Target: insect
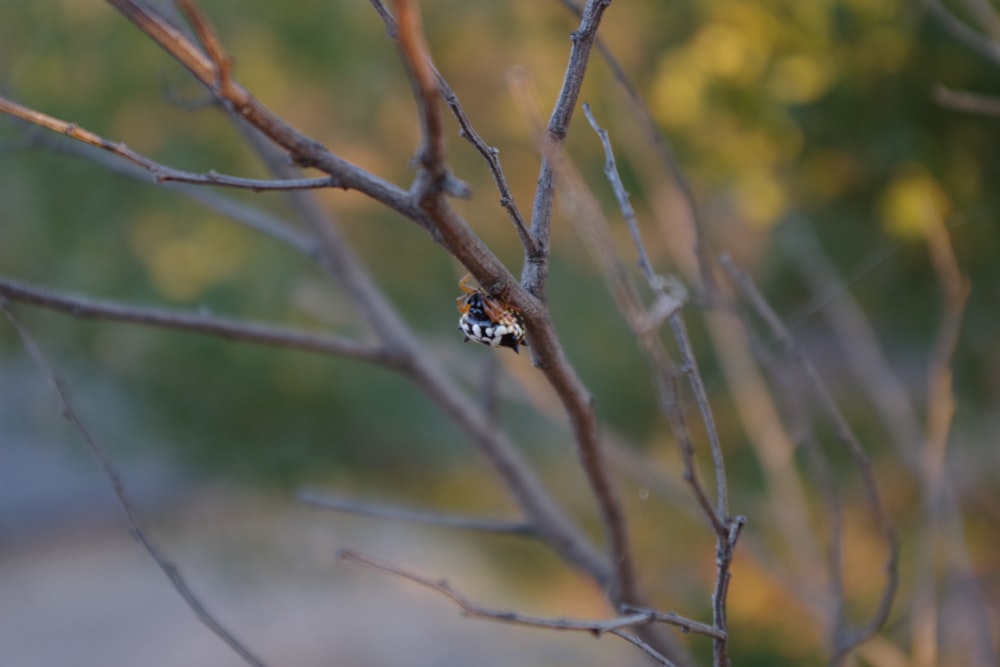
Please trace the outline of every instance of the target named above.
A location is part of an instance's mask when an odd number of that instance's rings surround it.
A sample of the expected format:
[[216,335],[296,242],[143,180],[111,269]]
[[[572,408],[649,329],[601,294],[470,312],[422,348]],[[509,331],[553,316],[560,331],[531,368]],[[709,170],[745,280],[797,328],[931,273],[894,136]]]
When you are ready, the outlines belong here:
[[526,331],[524,321],[519,311],[500,300],[485,293],[479,289],[470,286],[471,274],[466,274],[458,284],[464,293],[456,299],[457,307],[461,315],[458,326],[465,336],[465,341],[472,340],[493,347],[501,346],[511,348],[517,354],[519,345],[523,344]]

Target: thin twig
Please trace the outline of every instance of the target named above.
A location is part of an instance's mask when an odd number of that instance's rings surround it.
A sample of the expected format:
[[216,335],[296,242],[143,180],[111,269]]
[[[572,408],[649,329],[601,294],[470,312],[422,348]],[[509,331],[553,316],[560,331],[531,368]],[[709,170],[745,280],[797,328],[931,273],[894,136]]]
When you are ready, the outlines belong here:
[[[431,67],[436,77],[441,95],[459,124],[461,137],[469,141],[487,163],[500,196],[500,204],[508,213],[527,255],[534,256],[538,254],[537,246],[529,231],[511,190],[500,162],[498,149],[487,144],[474,127],[464,110],[457,95],[431,61]],[[386,26],[388,35],[394,40],[398,40],[398,27],[395,19],[380,0],[369,0],[371,4]]]
[[40,371],[54,388],[64,417],[83,439],[111,487],[133,535],[171,583],[174,588],[198,619],[246,662],[255,667],[264,667],[265,663],[258,658],[239,640],[210,612],[191,588],[178,568],[161,553],[158,547],[145,532],[121,476],[99,442],[90,432],[73,406],[64,382],[55,372],[42,351],[4,298],[0,297],[0,307],[21,338],[28,354]]
[[407,523],[415,523],[471,531],[532,537],[537,537],[531,524],[523,521],[485,519],[435,512],[416,511],[408,508],[361,502],[334,497],[309,491],[300,491],[297,495],[299,501],[312,506],[348,513]]
[[981,29],[993,39],[996,40],[1000,39],[1000,13],[990,0],[964,0],[964,4]]
[[[713,255],[712,245],[707,223],[703,218],[692,184],[675,153],[671,143],[661,130],[638,90],[606,42],[599,35],[594,43],[598,51],[625,92],[646,136],[652,139],[652,144],[673,177],[687,206],[695,232],[695,251],[701,280],[701,289],[706,302],[713,303],[716,297],[717,288],[712,259]],[[583,14],[580,5],[573,0],[559,0],[562,4],[579,17]]]
[[396,211],[430,231],[426,217],[412,201],[407,191],[373,174],[333,153],[316,140],[297,130],[268,108],[230,77],[226,86],[220,88],[218,66],[179,30],[145,4],[136,0],[106,0],[192,74],[199,81],[219,96],[228,108],[251,124],[271,140],[289,152],[294,163],[304,167],[314,167],[330,175],[337,187],[356,190]]
[[609,633],[619,637],[635,646],[644,652],[656,662],[664,667],[677,667],[676,664],[660,653],[648,643],[644,641],[637,635],[617,629],[608,630]]
[[979,115],[992,116],[1000,116],[1000,97],[952,89],[942,85],[937,85],[932,89],[934,100],[941,106],[951,109]]
[[0,276],[0,297],[65,313],[76,318],[115,321],[203,334],[238,342],[243,342],[315,352],[359,360],[390,367],[398,367],[400,361],[396,355],[381,347],[306,331],[220,317],[207,314],[131,305],[116,301],[100,300],[76,294],[44,288]]
[[663,612],[651,609],[629,605],[625,605],[623,611],[631,613],[650,613],[657,622],[661,622],[679,628],[685,632],[702,635],[717,639],[726,639],[726,633],[723,631],[713,626],[686,618],[673,612]]
[[[160,184],[164,188],[177,191],[232,220],[283,243],[306,257],[313,257],[317,252],[317,245],[313,239],[290,223],[264,210],[217,191],[184,183],[171,182]],[[85,144],[67,140],[48,134],[39,134],[30,139],[22,148],[40,147],[58,153],[64,153],[87,160],[102,167],[115,174],[121,175],[149,184],[145,170]]]
[[924,0],[924,5],[946,31],[955,39],[966,47],[982,56],[995,65],[1000,65],[1000,43],[994,41],[973,29],[952,12],[939,0]]
[[723,454],[716,424],[687,331],[680,307],[683,303],[666,292],[667,281],[654,272],[642,238],[638,222],[627,191],[621,179],[608,133],[597,122],[588,105],[584,103],[583,110],[590,124],[600,139],[605,155],[604,173],[615,195],[635,246],[639,264],[650,287],[661,298],[677,304],[664,315],[671,325],[682,359],[682,368],[693,390],[706,431],[712,456],[716,486],[716,508],[714,525],[721,536],[729,531],[725,528],[729,514],[728,487]]
[[[651,611],[634,612],[620,617],[604,620],[594,620],[532,616],[513,611],[493,609],[476,604],[452,587],[446,580],[427,578],[380,559],[351,550],[339,550],[336,558],[369,567],[378,571],[400,577],[442,594],[453,602],[462,610],[463,616],[505,623],[552,630],[586,632],[598,637],[606,633],[616,634],[624,628],[646,625],[656,621],[656,615]],[[655,658],[663,665],[674,664],[647,645],[642,649]],[[634,640],[625,638],[631,643],[636,644]]]
[[[599,262],[621,312],[635,333],[641,349],[653,370],[660,406],[680,447],[684,467],[683,476],[709,521],[717,540],[717,553],[724,553],[730,531],[727,484],[721,449],[713,416],[681,315],[686,293],[678,281],[671,282],[653,272],[629,199],[619,176],[608,136],[596,122],[585,104],[584,111],[602,142],[606,154],[605,173],[614,191],[623,215],[627,221],[646,277],[659,302],[669,304],[662,317],[656,318],[644,313],[634,289],[629,287],[628,280],[619,260],[611,251],[613,245],[602,221],[596,213],[597,203],[591,203],[572,217],[582,228]],[[712,443],[713,459],[716,463],[717,503],[714,508],[701,482],[694,456],[695,448],[681,404],[679,371],[656,334],[656,328],[664,317],[670,321],[684,360],[684,371],[697,393],[699,407]],[[589,202],[594,198],[580,185],[572,185],[574,201]],[[719,577],[726,577],[730,558],[716,561],[727,564],[719,573]],[[570,173],[560,164],[560,176]],[[667,287],[680,292],[672,295]]]
[[549,246],[555,189],[555,173],[552,158],[560,153],[568,131],[570,120],[575,109],[588,63],[592,46],[605,11],[610,4],[610,0],[587,0],[578,29],[571,34],[572,47],[560,92],[550,117],[542,147],[542,160],[532,212],[531,233],[540,253],[533,257],[526,255],[521,278],[522,285],[536,297],[543,298],[548,271]]
[[337,185],[332,177],[307,178],[280,180],[252,179],[217,173],[213,170],[206,173],[195,173],[178,170],[161,164],[134,151],[121,142],[116,143],[78,126],[19,104],[0,95],[0,113],[4,113],[117,155],[141,167],[150,173],[157,183],[174,181],[191,184],[247,189],[257,192],[273,190],[293,190],[327,188]]
[[885,563],[885,583],[876,609],[866,624],[835,639],[834,663],[859,644],[875,634],[885,623],[893,603],[899,580],[898,566],[899,546],[888,512],[882,500],[869,458],[812,363],[796,343],[790,332],[745,272],[739,270],[727,255],[720,259],[722,266],[775,338],[801,366],[817,397],[822,408],[833,425],[839,442],[844,445],[851,457],[864,485],[872,513],[886,543],[888,553]]

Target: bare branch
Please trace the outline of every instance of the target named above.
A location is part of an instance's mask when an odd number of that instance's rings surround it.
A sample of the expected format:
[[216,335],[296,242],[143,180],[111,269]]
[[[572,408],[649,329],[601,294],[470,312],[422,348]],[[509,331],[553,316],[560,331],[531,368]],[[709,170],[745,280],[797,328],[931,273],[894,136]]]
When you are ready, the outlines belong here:
[[964,4],[981,29],[994,40],[1000,39],[1000,11],[988,0],[964,0]]
[[169,580],[174,588],[198,619],[246,662],[255,667],[265,667],[265,663],[256,656],[221,623],[205,606],[197,595],[190,587],[179,569],[161,553],[158,547],[144,531],[134,506],[120,475],[100,444],[87,428],[73,406],[64,382],[55,372],[42,351],[4,298],[0,295],[0,307],[21,338],[29,356],[54,389],[58,398],[63,416],[83,439],[112,489],[133,534],[147,553]]
[[420,13],[413,5],[413,0],[396,0],[398,43],[411,78],[423,133],[423,141],[418,153],[418,159],[421,169],[411,191],[422,206],[436,202],[442,194],[449,191],[443,120],[440,105],[440,90],[424,37]]
[[982,56],[995,65],[1000,65],[1000,44],[986,37],[972,28],[953,13],[939,0],[924,0],[924,5],[946,31],[955,39],[966,47]]
[[[716,297],[717,285],[712,260],[713,255],[712,246],[707,224],[703,217],[691,183],[677,157],[669,140],[663,133],[650,112],[649,108],[608,45],[598,35],[595,45],[615,78],[623,88],[646,135],[652,140],[652,144],[673,177],[687,206],[694,227],[696,243],[694,250],[697,258],[701,282],[701,287],[706,301],[712,303]],[[577,16],[582,16],[581,6],[573,0],[558,0]]]
[[294,163],[304,167],[314,167],[330,175],[336,187],[356,190],[400,213],[431,232],[426,217],[413,202],[406,191],[378,177],[334,154],[317,141],[297,130],[267,108],[230,77],[225,86],[219,86],[219,74],[217,65],[183,34],[162,17],[137,0],[106,0],[189,71],[204,85],[215,92],[226,106],[290,153]]
[[625,605],[623,611],[631,613],[649,613],[657,622],[661,622],[679,628],[683,631],[698,634],[717,639],[726,639],[728,635],[723,631],[710,625],[689,619],[672,612],[662,612],[651,609],[629,605]]
[[308,505],[348,513],[407,523],[416,523],[463,530],[530,537],[537,537],[536,532],[530,523],[519,521],[483,519],[435,512],[424,512],[401,507],[396,507],[379,504],[366,503],[323,495],[309,491],[301,491],[296,495],[300,501]]
[[657,651],[648,643],[644,641],[637,635],[617,629],[614,629],[607,632],[623,639],[637,647],[659,664],[665,667],[676,667],[675,663],[670,660]]
[[891,609],[899,581],[898,565],[899,549],[897,538],[886,508],[881,498],[869,458],[814,367],[803,351],[799,348],[791,334],[746,273],[736,268],[729,256],[725,255],[721,258],[722,266],[775,338],[802,367],[824,411],[834,427],[838,440],[848,451],[859,473],[867,494],[869,506],[886,543],[888,553],[885,564],[886,580],[876,609],[867,623],[853,632],[844,632],[843,636],[835,638],[835,662],[859,644],[874,635],[884,624]]
[[65,313],[77,318],[116,321],[203,334],[230,340],[314,352],[355,359],[395,368],[401,363],[397,355],[382,348],[350,340],[298,330],[257,323],[229,319],[205,314],[130,305],[115,301],[99,300],[75,294],[47,289],[0,276],[0,297]]
[[263,180],[226,175],[211,171],[201,174],[177,170],[158,163],[134,151],[121,142],[116,143],[80,127],[74,123],[70,123],[18,104],[0,95],[0,112],[4,113],[117,155],[147,170],[154,178],[157,183],[173,181],[191,184],[228,187],[252,190],[256,192],[271,190],[296,190],[332,187],[336,184],[331,177],[308,178],[281,180]]
[[1000,97],[952,89],[942,85],[933,87],[933,96],[935,101],[943,107],[974,114],[989,116],[1000,116]]
[[[499,150],[488,145],[475,129],[460,102],[457,95],[434,65],[428,62],[435,75],[441,95],[459,124],[461,136],[469,142],[486,161],[500,195],[500,204],[508,213],[527,255],[534,256],[538,254],[538,248],[528,229],[507,181],[499,159]],[[386,26],[388,35],[394,40],[398,40],[398,29],[396,20],[380,0],[369,0]]]
[[[342,550],[337,553],[337,558],[366,566],[381,572],[400,577],[442,594],[461,608],[463,616],[512,624],[554,630],[584,632],[597,636],[607,633],[616,634],[623,628],[646,625],[657,619],[653,611],[639,611],[609,620],[593,620],[531,616],[513,611],[499,610],[477,605],[453,588],[447,581],[427,578],[376,558],[351,550]],[[657,659],[660,664],[669,666],[674,664],[646,644],[643,650]],[[623,638],[636,645],[638,638]]]
[[[169,182],[161,185],[165,188],[176,191],[200,203],[234,221],[287,245],[304,256],[312,258],[319,252],[316,242],[307,234],[301,231],[293,225],[262,209],[245,203],[220,192],[185,183]],[[145,170],[85,144],[62,139],[51,135],[39,134],[28,138],[23,148],[39,147],[59,153],[64,153],[85,159],[106,169],[111,172],[149,184]]]
[[[720,537],[728,533],[727,523],[729,515],[728,487],[723,454],[715,420],[680,310],[683,300],[675,297],[667,292],[668,281],[654,272],[646,250],[635,214],[617,168],[613,150],[608,134],[597,122],[588,105],[584,103],[583,110],[589,122],[601,141],[605,155],[604,173],[612,188],[635,245],[639,264],[650,287],[660,300],[673,306],[665,311],[665,317],[670,323],[682,357],[682,368],[692,387],[707,434],[713,460],[716,489],[717,506],[714,515],[709,514],[714,526]],[[695,473],[690,450],[685,457],[688,473],[693,477]]]
[[539,251],[537,256],[526,256],[521,278],[522,285],[536,297],[543,298],[548,271],[549,244],[555,189],[555,174],[552,158],[560,152],[568,131],[569,123],[576,105],[594,40],[604,12],[610,4],[610,0],[587,0],[579,27],[571,34],[572,46],[562,86],[551,115],[543,143],[542,162],[532,212],[531,232]]

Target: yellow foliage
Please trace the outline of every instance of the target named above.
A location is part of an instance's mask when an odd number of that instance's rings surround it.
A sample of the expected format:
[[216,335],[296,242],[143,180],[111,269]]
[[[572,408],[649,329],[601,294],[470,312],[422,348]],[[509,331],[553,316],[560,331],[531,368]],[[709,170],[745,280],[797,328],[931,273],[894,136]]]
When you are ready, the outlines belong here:
[[834,78],[834,72],[828,60],[802,54],[785,56],[775,63],[768,81],[768,90],[780,101],[792,104],[806,104],[818,100],[829,90]]
[[713,23],[700,30],[691,43],[692,56],[705,71],[719,78],[747,85],[758,79],[766,64],[770,55],[769,41],[755,40],[751,36],[732,24]]
[[678,50],[668,54],[661,63],[652,90],[651,108],[658,120],[668,127],[675,128],[683,128],[697,123],[704,116],[706,77],[698,62],[685,50]]
[[947,214],[950,208],[950,201],[939,183],[922,165],[907,163],[898,168],[891,181],[882,194],[879,204],[879,213],[884,225],[890,233],[903,238],[920,238],[924,236],[931,224],[942,220]]
[[738,178],[733,191],[735,205],[740,215],[748,224],[758,227],[765,227],[774,223],[784,212],[787,205],[786,189],[782,181],[770,169],[746,169]]

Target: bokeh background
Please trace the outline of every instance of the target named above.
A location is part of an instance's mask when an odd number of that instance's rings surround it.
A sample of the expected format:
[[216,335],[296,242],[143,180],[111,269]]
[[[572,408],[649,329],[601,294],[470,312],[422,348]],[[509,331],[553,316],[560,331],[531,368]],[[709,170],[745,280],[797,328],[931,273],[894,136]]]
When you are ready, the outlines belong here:
[[[716,247],[751,272],[817,363],[869,452],[903,545],[900,603],[866,664],[920,664],[913,610],[926,526],[920,478],[905,466],[825,318],[833,302],[850,298],[861,310],[923,421],[929,368],[942,311],[942,290],[927,253],[928,226],[943,224],[972,287],[952,365],[956,408],[948,449],[964,563],[955,590],[942,583],[941,612],[974,590],[996,656],[998,580],[1000,348],[998,344],[1000,120],[947,108],[934,100],[936,86],[1000,94],[996,67],[950,37],[918,4],[899,0],[637,0],[612,4],[600,33],[634,83],[690,180]],[[21,308],[24,318],[78,399],[82,414],[122,466],[154,533],[261,649],[288,664],[549,664],[640,664],[637,652],[580,637],[549,636],[469,622],[432,596],[331,561],[334,547],[362,545],[483,594],[486,603],[555,614],[605,614],[599,594],[534,545],[319,514],[295,504],[294,491],[302,486],[413,506],[502,515],[513,506],[459,432],[406,380],[358,363],[113,324],[91,323]],[[94,295],[364,335],[345,298],[304,258],[170,190],[115,173],[8,119],[0,119],[0,275]],[[108,664],[216,664],[228,658],[201,630],[124,533],[110,494],[9,326],[0,327],[0,570],[1,664]],[[76,0],[0,5],[0,90],[21,103],[77,123],[178,169],[267,177],[255,156],[184,71],[109,6]],[[271,108],[338,154],[398,184],[408,184],[419,135],[409,84],[382,23],[366,1],[204,1],[235,61],[237,79]],[[621,473],[646,591],[680,613],[707,618],[714,562],[711,537],[680,488],[676,447],[659,412],[647,369],[570,220],[555,224],[549,298],[558,329],[623,457],[647,457],[656,479]],[[569,507],[590,523],[594,514],[564,428],[526,358],[459,343],[454,305],[461,268],[417,227],[354,192],[321,192],[320,200],[435,357],[475,392],[479,378],[500,368],[501,418]],[[423,6],[430,50],[481,136],[496,147],[522,211],[530,211],[539,152],[508,83],[513,73],[528,79],[547,109],[556,97],[576,19],[559,1],[427,0]],[[723,433],[735,511],[749,515],[748,539],[762,548],[737,562],[732,591],[733,658],[739,665],[822,664],[827,630],[780,573],[806,576],[821,564],[789,565],[797,554],[781,540],[769,475],[748,438],[709,331],[694,308],[688,322]],[[692,280],[687,209],[611,69],[595,54],[582,96],[609,131],[656,269]],[[516,274],[522,253],[484,164],[450,125],[452,171],[472,185],[476,196],[455,206]],[[862,618],[877,596],[883,555],[856,476],[841,454],[834,467],[846,499],[850,599]],[[602,170],[601,144],[577,114],[566,147],[605,207],[624,257],[630,248]],[[826,540],[819,483],[796,453],[819,547]],[[801,266],[819,249],[840,275],[825,293],[809,283]],[[292,212],[280,194],[224,194],[288,219]],[[396,651],[375,640],[389,625],[411,633]],[[150,592],[112,605],[106,599],[138,587]],[[940,655],[945,655],[961,641],[942,629]],[[694,638],[689,645],[703,660],[711,647]]]

